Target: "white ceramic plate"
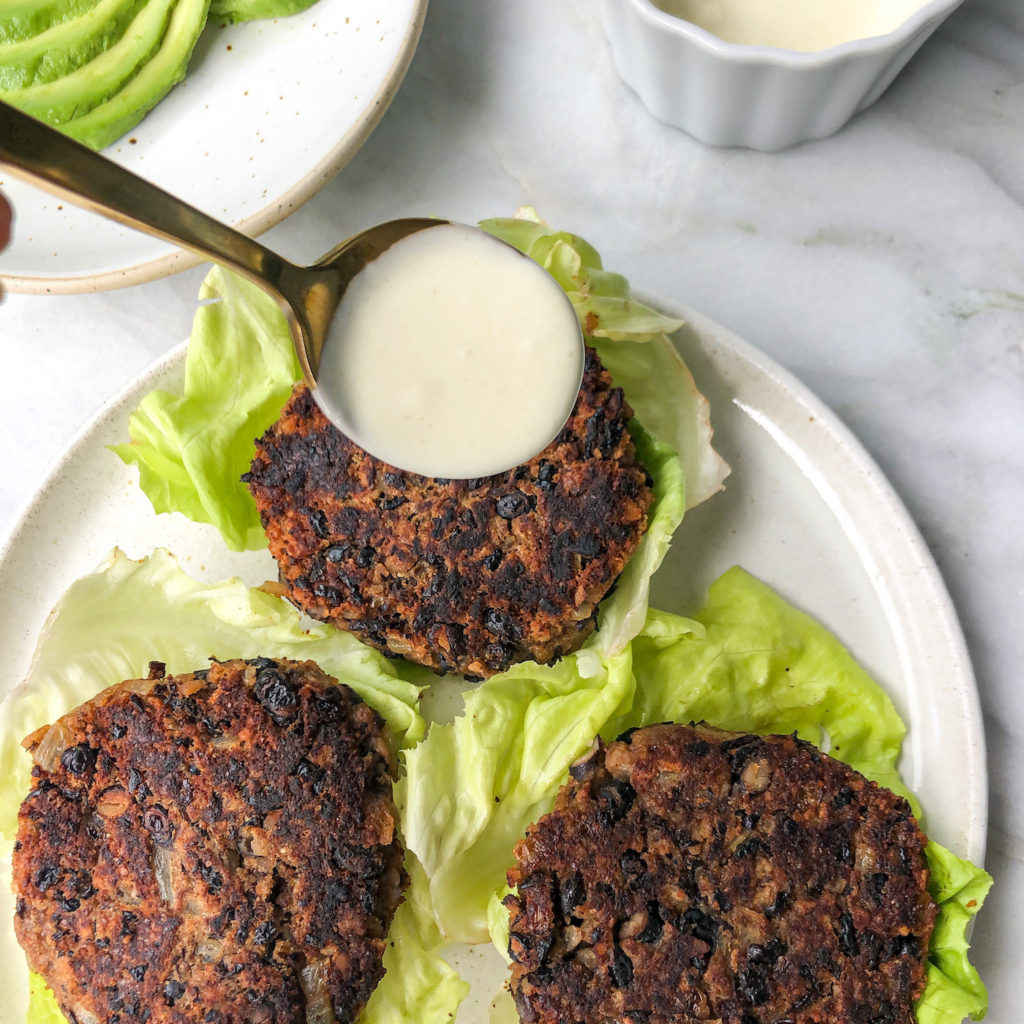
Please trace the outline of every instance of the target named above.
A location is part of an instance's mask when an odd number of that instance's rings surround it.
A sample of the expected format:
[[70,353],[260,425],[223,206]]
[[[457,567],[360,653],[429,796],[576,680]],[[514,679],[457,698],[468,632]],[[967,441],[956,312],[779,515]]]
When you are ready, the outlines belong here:
[[[716,446],[734,469],[724,491],[688,514],[653,587],[654,605],[683,613],[699,606],[705,587],[730,565],[741,564],[830,627],[889,692],[909,729],[901,767],[906,781],[922,800],[929,835],[980,865],[984,856],[987,804],[984,740],[977,692],[960,628],[938,571],[913,522],[876,465],[835,416],[789,374],[736,337],[693,311],[648,297],[644,301],[688,321],[676,340],[698,383],[711,402]],[[171,548],[191,575],[211,581],[235,573],[254,584],[277,575],[267,552],[236,554],[227,552],[215,531],[175,515],[157,517],[135,484],[135,475],[104,447],[125,439],[127,415],[150,388],[180,388],[184,350],[181,346],[141,375],[87,425],[57,462],[0,553],[0,648],[6,656],[0,697],[25,675],[38,633],[49,611],[72,580],[92,570],[115,544],[139,558],[159,544]],[[504,969],[490,947],[453,949],[451,960],[476,984],[458,1019],[483,1024]],[[0,962],[24,970],[13,939],[9,892],[0,896]],[[7,1021],[5,1003],[0,999],[0,1021]],[[0,992],[8,990],[0,968]]]
[[[209,23],[193,55],[188,75],[125,137],[105,149],[106,155],[210,214],[257,236],[310,198],[352,158],[379,121],[406,73],[421,31],[428,0],[321,0],[311,8],[292,17],[225,26]],[[138,283],[195,265],[199,258],[1,176],[0,185],[12,200],[17,214],[11,247],[0,256],[0,273],[8,290],[36,293],[94,291]]]

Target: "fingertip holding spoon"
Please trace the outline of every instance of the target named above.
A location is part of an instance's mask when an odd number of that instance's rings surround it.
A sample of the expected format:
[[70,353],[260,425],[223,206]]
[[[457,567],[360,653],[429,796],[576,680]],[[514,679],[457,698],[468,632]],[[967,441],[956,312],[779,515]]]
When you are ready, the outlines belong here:
[[[191,250],[244,276],[273,298],[286,317],[303,376],[326,415],[350,438],[383,461],[420,475],[463,478],[493,475],[528,461],[554,439],[571,413],[584,374],[583,335],[568,297],[546,271],[512,247],[475,228],[436,218],[404,218],[379,224],[350,237],[310,266],[299,266],[23,112],[0,101],[0,168],[75,204],[136,229]],[[431,245],[399,245],[429,230]]]

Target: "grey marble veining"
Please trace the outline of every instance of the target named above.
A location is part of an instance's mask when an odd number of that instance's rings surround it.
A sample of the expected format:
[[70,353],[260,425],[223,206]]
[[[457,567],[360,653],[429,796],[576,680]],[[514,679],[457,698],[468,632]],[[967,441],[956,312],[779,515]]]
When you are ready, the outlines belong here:
[[[615,73],[592,0],[511,0],[499,4],[433,0],[419,52],[390,112],[353,162],[312,201],[268,237],[295,258],[312,257],[352,230],[403,212],[441,214],[470,221],[533,204],[550,223],[579,231],[638,286],[700,308],[794,371],[840,414],[882,466],[915,517],[942,569],[967,634],[985,713],[992,785],[988,866],[998,884],[975,932],[976,960],[990,986],[993,1024],[1019,1020],[1018,981],[1024,968],[1024,794],[1024,704],[1019,695],[1024,652],[1024,547],[1020,540],[1024,497],[1024,7],[1016,0],[969,0],[932,38],[880,102],[834,138],[775,155],[709,149],[651,118]],[[201,270],[124,291],[62,298],[6,297],[0,311],[5,369],[0,423],[0,530],[7,530],[54,455],[109,394],[187,334]]]

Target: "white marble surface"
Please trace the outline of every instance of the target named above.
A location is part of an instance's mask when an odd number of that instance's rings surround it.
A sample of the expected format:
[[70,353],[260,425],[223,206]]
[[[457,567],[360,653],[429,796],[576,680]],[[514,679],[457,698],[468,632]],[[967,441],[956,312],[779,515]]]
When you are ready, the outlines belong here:
[[[617,78],[592,0],[506,0],[502,3],[433,0],[419,52],[394,105],[363,151],[323,192],[267,237],[287,255],[310,259],[355,229],[403,213],[438,214],[472,222],[531,202],[551,223],[584,233],[633,283],[702,309],[795,372],[840,414],[881,464],[922,528],[953,595],[974,660],[988,735],[991,799],[988,865],[998,884],[974,934],[975,959],[990,987],[992,1024],[1019,1021],[1018,983],[1024,969],[1024,704],[1019,697],[1024,651],[1024,550],[1020,537],[1024,499],[1024,9],[1017,0],[969,0],[924,48],[885,97],[835,138],[776,155],[710,149],[653,120]],[[0,312],[4,375],[0,411],[0,532],[6,533],[55,454],[111,392],[187,334],[202,272],[197,270],[122,292],[70,297],[5,297]]]

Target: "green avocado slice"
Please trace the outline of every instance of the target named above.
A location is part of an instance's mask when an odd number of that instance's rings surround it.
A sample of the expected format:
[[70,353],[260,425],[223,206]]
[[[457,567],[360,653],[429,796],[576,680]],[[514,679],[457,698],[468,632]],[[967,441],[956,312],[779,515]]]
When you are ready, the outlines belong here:
[[[94,60],[57,80],[0,94],[5,99],[30,114],[53,124],[61,124],[87,112],[114,94],[156,55],[162,44],[177,0],[150,0],[131,24],[125,34]],[[195,3],[199,0],[182,0],[186,4]]]
[[[210,13],[210,0],[0,0],[0,98],[51,124],[93,148],[103,148],[133,127],[184,75],[199,36]],[[217,18],[233,21],[286,16],[310,7],[316,0],[214,0]]]
[[209,0],[149,0],[141,5],[122,36],[96,57],[60,78],[16,90],[0,91],[0,96],[27,112],[61,128],[67,134],[99,149],[132,127],[182,77],[207,16]]
[[185,75],[190,58],[207,19],[210,0],[179,0],[173,12],[163,43],[157,53],[119,91],[91,110],[61,126],[65,133],[96,149],[102,148],[129,131]]
[[38,34],[57,24],[76,18],[96,5],[97,0],[0,0],[0,43],[7,43],[29,38]]
[[0,42],[0,89],[12,91],[56,80],[97,58],[125,34],[147,0],[101,0],[77,17],[60,22],[34,36],[12,42]]

